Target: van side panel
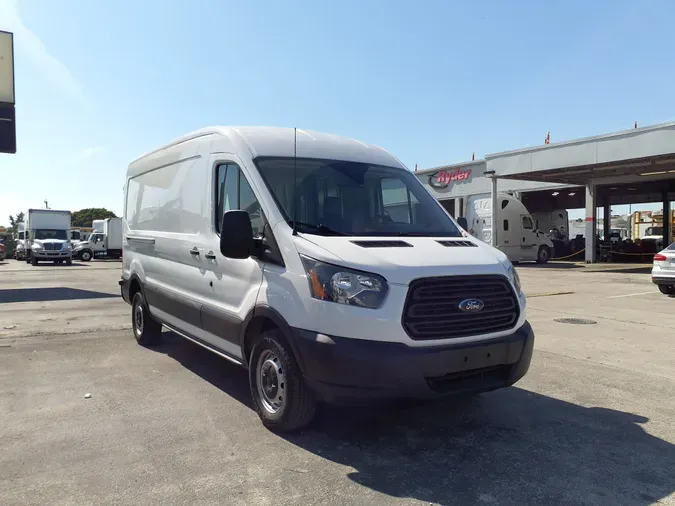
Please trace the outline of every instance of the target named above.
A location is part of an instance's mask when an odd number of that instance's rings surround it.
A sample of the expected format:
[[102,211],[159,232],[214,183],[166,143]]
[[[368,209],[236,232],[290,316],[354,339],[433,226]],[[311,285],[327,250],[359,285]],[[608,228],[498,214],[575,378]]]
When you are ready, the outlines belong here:
[[124,222],[124,232],[126,241],[125,262],[129,261],[130,268],[129,277],[136,270],[141,271],[144,276],[138,275],[144,285],[148,305],[151,312],[161,312],[170,316],[168,323],[181,327],[185,324],[201,329],[201,311],[200,282],[207,283],[203,278],[197,258],[191,251],[199,241],[199,237],[210,232],[210,185],[207,159],[200,154],[199,140],[176,146],[145,159],[147,169],[127,181],[127,193]]

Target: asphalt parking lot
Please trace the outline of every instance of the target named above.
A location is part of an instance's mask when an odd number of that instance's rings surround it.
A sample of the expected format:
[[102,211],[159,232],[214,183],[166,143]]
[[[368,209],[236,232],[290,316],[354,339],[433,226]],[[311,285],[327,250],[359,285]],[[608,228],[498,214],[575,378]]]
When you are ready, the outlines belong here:
[[[120,262],[93,262],[71,266],[33,266],[10,260],[0,263],[0,503],[9,505],[48,504],[347,504],[675,504],[675,299],[661,295],[649,279],[648,271],[522,266],[519,270],[527,294],[529,318],[538,336],[531,371],[517,386],[465,400],[450,400],[433,404],[369,410],[324,409],[313,428],[284,438],[264,430],[251,408],[245,371],[172,334],[157,350],[137,346],[130,332],[130,309],[119,297]],[[554,322],[560,318],[583,318],[597,323],[584,325]]]

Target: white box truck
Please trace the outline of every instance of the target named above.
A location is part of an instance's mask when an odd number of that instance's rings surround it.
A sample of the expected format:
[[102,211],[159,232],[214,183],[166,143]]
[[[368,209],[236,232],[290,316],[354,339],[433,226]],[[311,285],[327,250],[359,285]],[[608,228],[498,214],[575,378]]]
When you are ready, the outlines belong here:
[[42,261],[51,261],[55,263],[61,263],[72,264],[72,250],[68,237],[71,226],[71,211],[44,209],[29,209],[26,216],[26,236],[25,240],[26,256],[26,261],[35,265]]
[[119,259],[122,255],[122,218],[110,218],[103,220],[94,220],[92,224],[95,229],[86,241],[81,241],[75,244],[73,252],[73,256],[83,261],[89,261],[94,258],[101,259]]

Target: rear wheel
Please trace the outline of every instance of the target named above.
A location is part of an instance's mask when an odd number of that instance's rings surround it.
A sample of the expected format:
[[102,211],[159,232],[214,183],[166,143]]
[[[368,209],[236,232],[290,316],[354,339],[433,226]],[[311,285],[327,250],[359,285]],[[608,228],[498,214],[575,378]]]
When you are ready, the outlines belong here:
[[307,426],[312,420],[316,410],[316,404],[303,379],[299,368],[292,352],[278,329],[273,329],[263,333],[251,352],[249,363],[249,382],[255,409],[265,426],[271,430],[281,432],[288,432]]
[[544,264],[548,262],[550,258],[550,248],[546,246],[542,245],[544,246],[540,246],[538,253],[537,259],[537,263]]
[[662,294],[671,295],[675,294],[675,286],[673,285],[658,285],[658,287]]
[[134,335],[138,343],[144,346],[152,346],[161,343],[161,333],[162,325],[149,314],[142,294],[139,290],[134,296],[132,303],[132,324]]

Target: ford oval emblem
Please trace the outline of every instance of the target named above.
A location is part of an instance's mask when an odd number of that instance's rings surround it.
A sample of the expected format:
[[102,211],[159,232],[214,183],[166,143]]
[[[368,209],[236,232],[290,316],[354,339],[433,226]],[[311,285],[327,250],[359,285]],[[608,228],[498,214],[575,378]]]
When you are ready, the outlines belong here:
[[459,303],[458,307],[460,311],[467,312],[478,312],[484,308],[484,302],[478,299],[465,299]]

